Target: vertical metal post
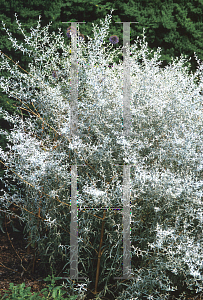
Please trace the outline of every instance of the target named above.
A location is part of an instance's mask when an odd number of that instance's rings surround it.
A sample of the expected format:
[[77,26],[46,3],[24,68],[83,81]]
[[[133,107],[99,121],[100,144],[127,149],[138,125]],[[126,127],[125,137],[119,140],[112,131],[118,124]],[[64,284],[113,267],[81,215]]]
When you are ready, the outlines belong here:
[[[114,277],[114,279],[126,279],[130,278],[131,272],[131,256],[130,233],[130,165],[123,165],[123,277]],[[138,23],[136,22],[123,22],[123,133],[125,137],[129,137],[131,130],[131,123],[130,100],[131,96],[130,89],[130,66],[129,59],[127,56],[127,44],[130,48],[130,23]],[[115,23],[121,23],[120,21]]]
[[[78,277],[78,232],[77,209],[77,165],[76,163],[73,165],[71,165],[71,213],[70,236],[70,279],[86,279],[83,277]],[[77,33],[74,33],[74,28],[78,29],[77,28],[77,22],[71,22],[71,91],[70,114],[70,141],[77,135],[78,123],[78,77],[77,54]]]
[[[77,210],[77,164],[71,166],[71,213],[70,236],[70,278],[78,280],[78,233]],[[70,139],[72,140],[77,133],[78,114],[77,113],[77,97],[78,96],[77,85],[77,34],[74,33],[74,28],[78,29],[77,28],[77,24],[73,21],[71,24],[71,91],[70,114]]]
[[71,168],[71,214],[70,235],[70,278],[73,279],[78,279],[78,236],[77,207],[77,165],[72,165]]

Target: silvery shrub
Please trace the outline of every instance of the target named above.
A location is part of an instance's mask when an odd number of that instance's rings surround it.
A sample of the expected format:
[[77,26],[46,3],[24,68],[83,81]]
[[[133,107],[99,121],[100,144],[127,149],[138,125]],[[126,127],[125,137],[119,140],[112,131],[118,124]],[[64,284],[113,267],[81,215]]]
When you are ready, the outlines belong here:
[[[114,49],[105,43],[111,18],[108,14],[101,28],[93,27],[94,39],[88,37],[88,44],[82,39],[78,43],[78,135],[70,140],[71,72],[71,46],[66,43],[60,28],[57,34],[48,32],[49,25],[41,29],[40,18],[36,29],[31,28],[31,33],[28,37],[15,17],[28,48],[17,42],[3,25],[14,47],[33,59],[28,72],[19,68],[19,62],[12,65],[5,55],[1,54],[0,70],[9,72],[9,77],[1,76],[0,85],[6,94],[19,100],[19,109],[26,111],[29,117],[23,118],[16,114],[12,116],[1,107],[0,111],[3,118],[13,125],[11,133],[1,130],[8,140],[8,152],[0,148],[1,160],[7,167],[3,181],[8,191],[4,190],[1,199],[1,211],[9,213],[9,207],[12,203],[21,207],[22,213],[19,218],[25,222],[25,233],[30,235],[30,243],[35,246],[44,263],[54,266],[59,261],[63,261],[63,271],[69,275],[70,251],[70,231],[71,165],[78,163],[77,195],[78,211],[78,240],[79,276],[87,277],[87,287],[95,283],[95,278],[103,212],[101,208],[108,207],[106,214],[98,290],[100,297],[108,294],[117,299],[168,299],[170,292],[179,289],[190,289],[196,292],[201,292],[203,288],[202,185],[203,164],[202,99],[200,92],[203,85],[201,74],[203,66],[195,54],[198,65],[197,72],[188,74],[185,57],[173,59],[169,66],[160,68],[160,47],[155,53],[149,52],[143,30],[143,40],[138,39],[126,50],[130,64],[131,100],[131,134],[128,138],[123,136],[123,63],[114,63],[114,57],[123,52],[121,47]],[[114,276],[122,276],[122,168],[122,164],[130,164],[131,205],[131,266],[133,278],[124,282],[113,280]],[[11,185],[10,178],[16,181],[15,185]],[[195,78],[200,78],[198,84]]]

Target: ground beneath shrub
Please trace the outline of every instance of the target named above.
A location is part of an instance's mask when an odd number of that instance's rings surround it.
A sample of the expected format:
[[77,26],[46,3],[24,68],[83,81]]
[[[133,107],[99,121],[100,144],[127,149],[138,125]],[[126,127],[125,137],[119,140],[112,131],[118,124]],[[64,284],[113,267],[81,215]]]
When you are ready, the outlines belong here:
[[3,290],[9,290],[9,283],[14,283],[14,285],[22,284],[24,281],[26,287],[31,287],[31,292],[37,292],[41,291],[41,289],[46,287],[46,282],[42,280],[45,278],[42,270],[39,270],[36,263],[36,268],[35,273],[32,273],[32,265],[34,253],[28,254],[25,248],[27,244],[23,237],[22,233],[12,232],[12,229],[8,228],[4,234],[1,230],[0,233],[0,290],[2,297],[4,294]]
[[[39,259],[36,262],[34,272],[33,271],[33,265],[34,251],[31,249],[29,254],[26,248],[28,242],[23,238],[22,228],[17,226],[20,232],[14,232],[12,228],[7,223],[7,226],[3,228],[5,232],[4,234],[0,229],[0,290],[2,297],[4,294],[3,290],[8,290],[9,286],[9,283],[14,283],[14,285],[25,283],[25,287],[31,287],[31,292],[39,292],[48,285],[43,279],[46,278],[46,273],[40,268]],[[203,293],[192,297],[188,295],[184,300],[203,300]],[[92,297],[87,297],[84,299],[95,299]],[[105,297],[102,297],[102,299],[109,299]],[[176,298],[173,296],[171,300]],[[111,297],[109,300],[113,300]]]

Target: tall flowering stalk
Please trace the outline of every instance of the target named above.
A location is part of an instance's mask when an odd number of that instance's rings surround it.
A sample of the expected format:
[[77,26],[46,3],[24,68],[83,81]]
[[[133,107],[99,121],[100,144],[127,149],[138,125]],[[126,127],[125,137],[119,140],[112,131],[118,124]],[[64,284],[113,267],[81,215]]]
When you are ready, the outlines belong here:
[[[198,60],[199,68],[195,74],[188,74],[184,58],[174,60],[167,68],[161,69],[158,61],[160,50],[159,48],[152,59],[148,59],[148,49],[143,32],[143,42],[139,39],[126,51],[130,62],[131,92],[132,136],[128,139],[122,135],[123,99],[122,64],[113,63],[113,57],[119,53],[120,49],[113,50],[111,44],[109,53],[104,53],[103,42],[108,31],[111,18],[108,14],[101,29],[94,28],[94,39],[89,38],[87,46],[82,39],[78,45],[78,135],[70,140],[70,96],[71,92],[70,59],[70,46],[66,45],[60,29],[57,35],[48,33],[48,27],[40,28],[40,18],[36,29],[31,29],[31,36],[27,37],[15,17],[29,50],[18,44],[3,25],[15,48],[32,57],[34,62],[29,65],[29,72],[22,72],[16,63],[11,67],[6,57],[2,53],[0,69],[9,71],[11,75],[8,79],[1,76],[0,85],[9,96],[18,99],[22,108],[28,111],[30,117],[23,120],[16,115],[11,116],[1,108],[1,114],[8,121],[14,124],[14,128],[9,135],[5,130],[1,131],[11,143],[7,152],[0,148],[1,160],[7,168],[6,175],[23,184],[23,189],[16,186],[13,196],[5,191],[0,202],[6,213],[11,202],[22,208],[22,217],[26,222],[25,232],[31,232],[32,243],[36,242],[38,251],[51,264],[62,258],[69,264],[70,184],[70,166],[76,162],[78,167],[79,273],[94,283],[96,271],[94,259],[98,249],[103,208],[107,208],[103,242],[104,246],[100,264],[99,286],[105,284],[105,288],[98,295],[105,295],[108,287],[109,293],[114,294],[115,288],[111,281],[113,277],[122,275],[122,225],[121,214],[113,208],[122,208],[122,171],[121,164],[131,164],[131,230],[132,268],[134,277],[127,287],[118,282],[117,299],[168,299],[169,292],[179,288],[184,283],[188,288],[198,291],[203,290],[202,265],[203,258],[202,217],[202,151],[202,97],[199,93],[203,84],[201,73],[203,67]],[[63,49],[61,58],[56,49]],[[10,184],[5,176],[4,181],[8,188]],[[201,78],[199,83],[194,83],[197,76]],[[40,208],[40,219],[35,216]],[[109,62],[114,64],[112,68],[108,68]],[[137,63],[142,58],[143,64]],[[179,279],[184,276],[184,282]],[[94,208],[95,212],[87,208]]]

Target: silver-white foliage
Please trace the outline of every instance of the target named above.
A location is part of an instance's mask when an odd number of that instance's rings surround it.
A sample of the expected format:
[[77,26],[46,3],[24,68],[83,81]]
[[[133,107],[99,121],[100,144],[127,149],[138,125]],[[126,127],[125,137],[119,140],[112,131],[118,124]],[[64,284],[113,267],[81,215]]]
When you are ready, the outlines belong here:
[[[202,220],[202,155],[203,151],[202,140],[202,97],[199,93],[203,85],[201,73],[203,67],[198,59],[199,68],[194,75],[189,73],[183,63],[187,61],[182,56],[163,69],[158,61],[161,49],[157,50],[150,60],[147,43],[143,33],[143,42],[138,39],[127,51],[130,64],[132,129],[132,135],[129,139],[122,137],[123,85],[123,65],[114,63],[112,68],[108,68],[109,62],[113,62],[113,55],[120,52],[111,49],[107,55],[104,51],[104,40],[108,32],[111,16],[107,16],[101,29],[94,28],[94,39],[89,38],[88,45],[84,41],[78,43],[78,91],[79,135],[70,142],[69,137],[70,130],[69,125],[71,93],[71,65],[70,46],[66,45],[60,28],[58,34],[48,34],[48,26],[41,29],[40,18],[36,29],[31,28],[31,35],[27,37],[16,17],[17,22],[29,49],[18,43],[4,26],[14,47],[33,58],[33,63],[29,64],[29,73],[25,73],[16,64],[12,66],[2,53],[0,70],[8,70],[11,74],[9,78],[0,77],[0,85],[9,96],[21,99],[21,106],[27,109],[32,105],[35,115],[30,113],[30,119],[23,120],[17,116],[12,117],[1,108],[1,115],[15,126],[10,135],[1,130],[12,144],[7,153],[0,149],[1,158],[15,173],[14,178],[26,182],[24,189],[25,196],[21,195],[19,190],[12,196],[5,192],[1,199],[5,209],[9,204],[8,199],[36,211],[40,205],[42,215],[53,230],[57,247],[64,253],[68,262],[69,245],[63,243],[57,223],[69,226],[70,219],[68,212],[64,217],[61,211],[62,205],[52,201],[56,198],[63,202],[69,203],[70,171],[69,167],[74,161],[73,151],[79,163],[87,163],[97,167],[99,171],[95,172],[90,168],[81,172],[78,180],[82,187],[78,191],[78,207],[97,207],[101,206],[122,207],[122,169],[113,165],[125,162],[135,165],[131,168],[131,225],[132,267],[135,278],[119,299],[127,299],[146,296],[150,299],[167,299],[167,292],[176,288],[167,275],[167,270],[175,274],[184,273],[187,286],[201,292],[203,287],[202,268],[203,255]],[[104,244],[106,248],[103,254],[105,260],[101,275],[101,282],[105,280],[106,288],[110,276],[121,276],[122,249],[121,217],[117,215],[111,210],[107,214]],[[89,253],[91,249],[83,241],[88,241],[91,234],[99,241],[101,222],[84,211],[79,213],[79,239],[80,259],[88,276],[91,264]],[[133,261],[136,256],[146,259],[151,255],[151,262],[148,268],[135,269]],[[22,213],[35,240],[39,230],[33,220],[24,212]],[[38,192],[43,190],[47,196],[42,202]],[[146,237],[139,237],[138,230],[146,232]],[[195,84],[195,78],[200,74],[200,84]],[[53,70],[58,70],[57,78],[52,77]],[[142,249],[141,244],[143,240],[148,246]],[[62,49],[61,57],[56,49]],[[53,132],[58,137],[53,141]],[[120,270],[115,269],[120,263]],[[50,260],[55,258],[53,252]],[[142,64],[137,61],[142,58]],[[45,128],[42,132],[42,122]],[[143,220],[149,214],[150,218]]]

